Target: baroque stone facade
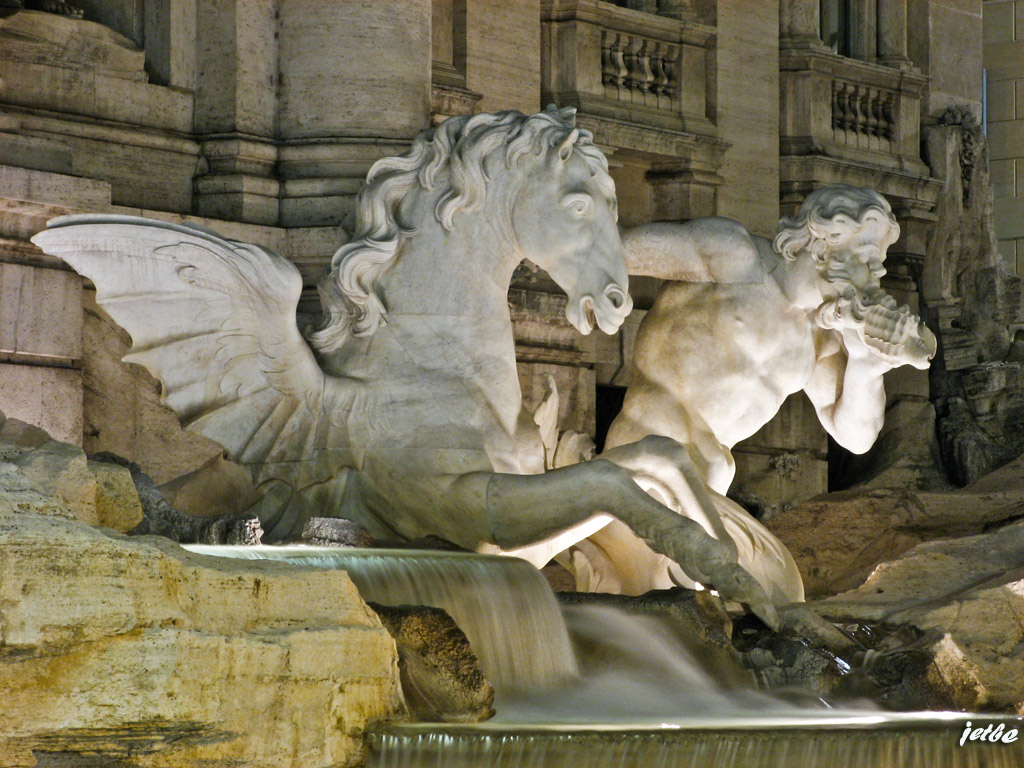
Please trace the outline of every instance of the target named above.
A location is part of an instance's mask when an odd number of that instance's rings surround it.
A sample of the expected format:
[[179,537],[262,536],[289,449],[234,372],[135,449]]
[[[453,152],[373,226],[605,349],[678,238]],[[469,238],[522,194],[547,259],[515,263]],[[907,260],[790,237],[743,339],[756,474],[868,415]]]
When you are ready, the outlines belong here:
[[[921,288],[952,258],[935,250],[936,219],[951,176],[962,173],[934,134],[951,105],[981,119],[982,3],[959,0],[729,0],[412,0],[358,4],[281,0],[78,0],[84,18],[0,5],[0,409],[91,451],[109,450],[135,460],[161,484],[222,457],[219,447],[181,430],[174,416],[159,404],[158,385],[139,368],[118,363],[129,341],[96,307],[89,284],[26,242],[52,216],[73,212],[120,212],[204,224],[229,237],[270,246],[297,263],[307,285],[306,310],[316,307],[313,286],[335,249],[347,239],[355,195],[372,161],[401,152],[416,133],[449,115],[510,108],[531,112],[549,103],[577,107],[579,120],[610,159],[624,226],[713,215],[732,216],[767,237],[810,191],[835,181],[873,187],[889,198],[904,233],[890,252],[885,288],[933,322],[951,327],[958,296]],[[563,318],[564,299],[547,275],[524,263],[509,293],[524,395],[531,407],[542,400],[548,373],[560,388],[560,426],[601,435],[622,399],[635,331],[658,286],[650,277],[631,282],[637,309],[617,337],[579,336]],[[808,401],[800,394],[762,432],[736,448],[740,485],[776,505],[809,496],[827,488],[829,445]],[[890,413],[929,419],[928,374],[899,370],[888,381]],[[986,1],[986,40],[994,41],[988,6],[1012,4]]]

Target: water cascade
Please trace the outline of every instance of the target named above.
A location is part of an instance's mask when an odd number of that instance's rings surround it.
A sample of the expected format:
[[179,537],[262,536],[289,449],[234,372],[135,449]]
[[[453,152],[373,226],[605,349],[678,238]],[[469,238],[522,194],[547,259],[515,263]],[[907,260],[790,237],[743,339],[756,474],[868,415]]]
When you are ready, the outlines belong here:
[[410,723],[385,725],[369,734],[371,768],[627,768],[832,768],[1020,768],[1024,763],[1024,736],[1013,743],[958,742],[969,720],[1024,732],[1020,718],[956,713],[894,713],[870,710],[848,711],[798,706],[766,694],[727,685],[719,672],[686,649],[661,620],[604,606],[560,606],[544,579],[532,566],[518,559],[432,551],[347,549],[308,547],[231,547],[188,545],[196,553],[242,558],[283,560],[297,565],[346,569],[366,600],[387,604],[420,604],[445,608],[465,632],[498,694],[496,718],[473,725]]
[[528,562],[515,558],[430,550],[402,550],[288,546],[236,546],[186,545],[186,549],[201,554],[247,559],[272,559],[299,565],[346,570],[365,600],[388,605],[425,605],[444,609],[462,629],[479,659],[483,671],[499,695],[541,688],[576,676],[577,668],[568,633],[557,601],[541,574]]
[[[1018,743],[1011,745],[970,742],[961,747],[957,743],[965,716],[943,717],[884,715],[816,717],[810,714],[800,719],[747,718],[636,726],[500,726],[393,725],[371,734],[371,768],[721,768],[1021,768],[1023,752]],[[1015,718],[1006,727],[1020,727]],[[986,723],[1000,720],[986,717]]]

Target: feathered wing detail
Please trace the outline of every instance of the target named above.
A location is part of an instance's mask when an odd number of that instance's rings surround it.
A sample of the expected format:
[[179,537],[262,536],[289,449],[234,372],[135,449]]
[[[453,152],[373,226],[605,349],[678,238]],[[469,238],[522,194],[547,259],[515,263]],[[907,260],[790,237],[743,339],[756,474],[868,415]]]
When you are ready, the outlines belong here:
[[347,467],[359,466],[348,437],[347,420],[354,402],[361,397],[357,382],[324,374],[296,325],[296,308],[303,284],[296,268],[283,257],[257,246],[222,239],[210,230],[127,216],[82,215],[56,218],[32,240],[47,253],[58,256],[96,285],[98,304],[131,335],[133,344],[124,361],[140,364],[161,381],[164,401],[178,414],[186,428],[214,440],[251,471],[256,482],[281,479],[297,491],[332,478]]

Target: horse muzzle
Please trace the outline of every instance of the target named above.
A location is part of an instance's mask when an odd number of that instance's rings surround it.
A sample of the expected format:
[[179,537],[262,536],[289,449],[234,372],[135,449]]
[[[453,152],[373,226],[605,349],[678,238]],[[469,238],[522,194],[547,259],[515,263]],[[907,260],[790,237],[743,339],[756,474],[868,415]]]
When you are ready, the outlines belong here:
[[584,335],[589,334],[595,326],[605,333],[610,335],[615,333],[621,326],[625,318],[633,308],[632,298],[624,289],[615,284],[611,284],[599,295],[586,294],[576,300],[571,296],[566,309],[566,316],[569,322]]

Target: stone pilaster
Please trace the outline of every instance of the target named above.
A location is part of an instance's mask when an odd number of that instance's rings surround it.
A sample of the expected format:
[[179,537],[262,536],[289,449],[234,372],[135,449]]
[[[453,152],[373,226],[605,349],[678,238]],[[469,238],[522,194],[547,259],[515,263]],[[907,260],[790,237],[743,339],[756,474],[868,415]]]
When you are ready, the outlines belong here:
[[[252,0],[197,0],[198,16],[204,21],[196,27],[196,101],[195,128],[202,147],[202,160],[194,184],[194,210],[201,215],[260,224],[277,224],[279,183],[273,175],[277,162],[275,141],[278,68],[277,20],[273,5]],[[173,72],[172,62],[168,61],[168,75]]]
[[878,14],[877,43],[879,63],[899,68],[906,68],[912,65],[908,56],[907,33],[907,0],[878,0]]
[[779,26],[780,46],[787,48],[810,48],[824,50],[825,46],[820,37],[820,0],[782,0],[779,6]]

